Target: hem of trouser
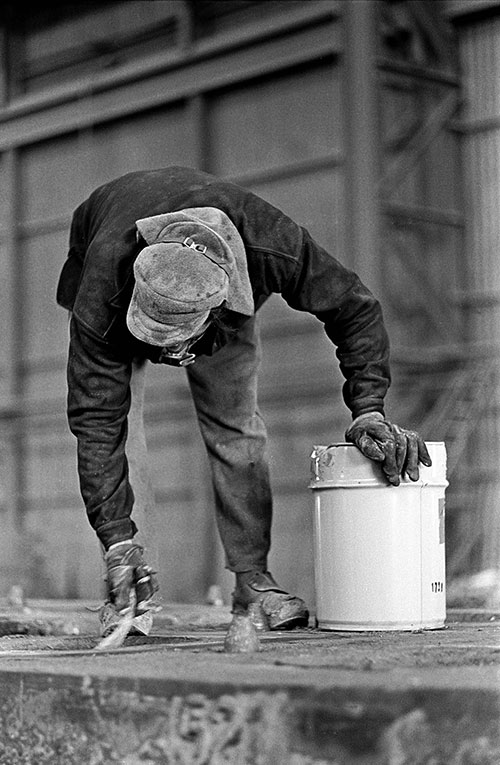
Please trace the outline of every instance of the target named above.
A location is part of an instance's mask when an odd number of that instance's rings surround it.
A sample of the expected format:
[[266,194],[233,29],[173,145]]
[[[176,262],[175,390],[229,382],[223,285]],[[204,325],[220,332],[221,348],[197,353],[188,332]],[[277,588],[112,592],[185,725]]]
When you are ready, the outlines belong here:
[[99,540],[106,550],[113,544],[123,541],[132,539],[135,535],[137,531],[137,527],[130,517],[109,521],[96,529],[96,533]]
[[253,572],[257,571],[261,572],[265,572],[268,570],[266,564],[253,564],[248,565],[239,565],[238,567],[234,567],[226,566],[226,569],[235,574],[239,574]]

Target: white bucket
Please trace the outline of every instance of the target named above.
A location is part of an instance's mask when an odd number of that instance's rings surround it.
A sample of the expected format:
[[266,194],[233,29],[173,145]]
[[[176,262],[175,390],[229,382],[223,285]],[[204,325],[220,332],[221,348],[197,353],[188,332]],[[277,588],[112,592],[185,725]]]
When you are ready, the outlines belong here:
[[311,457],[312,479],[310,487],[314,492],[314,563],[316,598],[316,623],[320,629],[343,631],[362,631],[435,629],[443,627],[446,618],[444,517],[445,513],[446,461],[445,443],[439,442],[426,442],[433,464],[429,468],[419,465],[420,478],[416,483],[405,478],[398,487],[390,486],[377,463],[363,456],[355,445],[344,443],[314,447]]

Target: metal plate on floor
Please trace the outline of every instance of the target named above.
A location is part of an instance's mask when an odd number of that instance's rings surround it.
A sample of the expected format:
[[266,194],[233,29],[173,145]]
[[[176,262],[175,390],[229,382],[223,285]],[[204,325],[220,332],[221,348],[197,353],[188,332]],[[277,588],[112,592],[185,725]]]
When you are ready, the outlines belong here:
[[[10,635],[0,637],[0,656],[27,655],[82,655],[98,653],[96,649],[100,641],[100,637],[96,635],[71,635],[67,636],[27,635]],[[146,636],[128,636],[122,646],[101,653],[123,653],[167,650],[220,651],[224,649],[225,630],[203,630],[187,634],[176,633],[167,635],[158,634]],[[317,631],[296,631],[292,632],[265,632],[260,634],[261,646],[279,643],[284,644],[319,637]]]

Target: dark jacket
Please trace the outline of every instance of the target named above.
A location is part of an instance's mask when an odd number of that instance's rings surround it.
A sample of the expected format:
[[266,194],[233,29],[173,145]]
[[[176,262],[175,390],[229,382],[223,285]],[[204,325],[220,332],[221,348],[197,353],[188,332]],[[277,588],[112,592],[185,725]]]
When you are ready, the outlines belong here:
[[[241,187],[189,168],[173,167],[163,169],[130,173],[98,188],[76,209],[72,221],[69,253],[60,277],[56,301],[73,313],[68,365],[68,417],[71,430],[78,438],[78,466],[82,493],[92,525],[105,545],[130,535],[134,527],[129,517],[134,499],[128,481],[125,448],[130,392],[129,387],[132,358],[143,355],[157,362],[159,349],[138,342],[127,330],[125,319],[134,283],[132,264],[145,242],[138,240],[135,222],[142,218],[192,207],[215,207],[224,211],[238,229],[245,246],[256,311],[272,293],[280,293],[291,308],[313,314],[322,322],[326,333],[335,346],[344,380],[343,397],[353,416],[370,411],[383,412],[383,403],[390,381],[388,340],[379,303],[354,273],[343,266],[313,240],[308,232],[275,207]],[[244,319],[237,315],[227,317],[226,327],[213,327],[196,348],[197,354],[213,354]]]

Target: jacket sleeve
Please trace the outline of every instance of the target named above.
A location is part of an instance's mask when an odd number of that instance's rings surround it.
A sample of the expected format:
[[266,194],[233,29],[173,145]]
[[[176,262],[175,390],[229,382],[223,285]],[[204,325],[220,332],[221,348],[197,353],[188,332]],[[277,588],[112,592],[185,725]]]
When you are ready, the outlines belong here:
[[90,523],[105,547],[133,536],[137,530],[131,518],[133,494],[128,475],[128,464],[125,451],[127,432],[127,418],[130,407],[130,391],[131,361],[119,348],[100,341],[92,335],[73,317],[70,324],[70,342],[67,373],[68,387],[68,418],[70,430],[77,437],[78,470],[81,491]]
[[343,386],[343,398],[353,417],[369,412],[384,412],[384,399],[391,382],[389,358],[389,340],[384,322],[380,303],[354,272],[345,267],[317,244],[306,231],[302,229],[302,249],[293,276],[281,293],[291,307],[314,314],[324,324],[325,332],[336,348],[336,353],[345,382]]
[[78,290],[83,268],[86,249],[85,226],[85,206],[83,203],[74,213],[72,218],[69,241],[69,249],[67,258],[63,266],[58,282],[56,296],[57,303],[68,310],[72,311]]

